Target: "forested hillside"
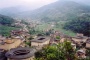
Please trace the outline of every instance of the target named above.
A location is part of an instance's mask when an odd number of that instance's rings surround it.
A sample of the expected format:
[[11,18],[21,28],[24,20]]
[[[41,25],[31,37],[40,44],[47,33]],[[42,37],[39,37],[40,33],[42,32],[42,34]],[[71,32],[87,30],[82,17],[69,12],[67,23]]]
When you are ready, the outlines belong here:
[[1,15],[0,16],[0,24],[3,25],[9,25],[13,24],[15,20],[12,18],[7,16]]
[[10,36],[10,31],[14,29],[18,29],[16,27],[12,27],[11,24],[12,24],[16,21],[12,18],[7,16],[1,15],[0,16],[0,35],[6,36]]
[[74,32],[78,33],[82,33],[87,36],[90,36],[90,15],[86,14],[81,15],[83,16],[79,16],[79,17],[65,23],[64,28],[64,29],[73,31]]
[[64,2],[57,1],[57,2],[47,5],[33,11],[27,11],[17,15],[17,17],[25,18],[29,18],[35,20],[40,19],[38,20],[44,21],[48,21],[46,22],[51,21],[57,21],[64,20],[62,21],[71,20],[83,14],[89,14],[90,12],[90,6],[88,6],[74,2],[70,1],[66,2],[68,1]]

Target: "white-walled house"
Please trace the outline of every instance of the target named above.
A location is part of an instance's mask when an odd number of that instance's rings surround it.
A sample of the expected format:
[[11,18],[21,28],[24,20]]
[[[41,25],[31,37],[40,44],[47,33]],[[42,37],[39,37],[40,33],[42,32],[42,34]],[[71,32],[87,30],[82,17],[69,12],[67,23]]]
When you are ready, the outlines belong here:
[[48,37],[43,37],[41,36],[36,38],[32,40],[31,41],[31,46],[38,46],[36,47],[40,46],[43,46],[49,44],[50,40],[50,38]]

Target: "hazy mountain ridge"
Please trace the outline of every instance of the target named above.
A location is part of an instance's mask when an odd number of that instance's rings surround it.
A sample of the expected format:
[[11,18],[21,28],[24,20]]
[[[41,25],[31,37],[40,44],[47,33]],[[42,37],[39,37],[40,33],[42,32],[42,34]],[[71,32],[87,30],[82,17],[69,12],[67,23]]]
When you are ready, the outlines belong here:
[[9,26],[14,23],[15,19],[12,18],[8,16],[2,15],[0,13],[0,25],[4,25]]
[[34,19],[37,20],[35,19],[45,20],[45,18],[51,20],[66,20],[71,19],[83,14],[87,14],[88,13],[89,15],[90,11],[90,7],[85,5],[70,1],[66,2],[58,2],[60,1],[53,3],[42,7],[33,11],[29,11],[25,12],[22,13],[17,15],[17,16],[23,18],[21,17],[26,18]]
[[20,13],[25,11],[25,7],[19,6],[12,6],[14,7],[9,7],[0,9],[0,14],[8,16],[13,16],[13,17]]
[[76,17],[80,16],[84,14],[90,14],[90,6],[82,4],[77,3],[72,1],[64,1],[60,2],[62,1],[59,1],[52,3],[44,6],[38,9],[31,11],[25,11],[25,12],[21,10],[25,10],[26,9],[21,9],[21,7],[20,6],[16,7],[12,7],[3,9],[0,10],[0,14],[1,14],[14,17],[15,18],[20,18],[29,19],[32,20],[30,19],[35,20],[42,20],[46,21],[45,20],[50,21],[54,21],[58,20],[56,21],[61,20],[70,20],[75,18]]
[[1,9],[0,10],[0,14],[8,16],[14,16],[19,13],[22,12],[21,9],[21,7],[20,6],[17,6],[13,7],[9,7]]

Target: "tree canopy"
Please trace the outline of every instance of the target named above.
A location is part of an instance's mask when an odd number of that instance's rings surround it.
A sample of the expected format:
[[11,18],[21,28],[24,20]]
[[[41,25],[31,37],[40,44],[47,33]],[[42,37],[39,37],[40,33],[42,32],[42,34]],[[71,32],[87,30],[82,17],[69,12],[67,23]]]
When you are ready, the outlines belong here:
[[84,15],[82,16],[81,16],[73,20],[68,22],[64,25],[64,29],[69,30],[71,30],[77,33],[82,33],[87,36],[90,36],[90,15]]
[[10,24],[14,23],[15,20],[14,19],[7,16],[0,15],[0,24],[5,25],[12,25]]
[[71,42],[64,41],[66,42],[62,43],[58,44],[60,45],[52,46],[48,46],[42,49],[44,50],[37,52],[36,51],[35,57],[36,55],[36,60],[40,60],[38,59],[43,60],[71,60],[75,59],[74,53],[75,55],[72,45],[71,47]]

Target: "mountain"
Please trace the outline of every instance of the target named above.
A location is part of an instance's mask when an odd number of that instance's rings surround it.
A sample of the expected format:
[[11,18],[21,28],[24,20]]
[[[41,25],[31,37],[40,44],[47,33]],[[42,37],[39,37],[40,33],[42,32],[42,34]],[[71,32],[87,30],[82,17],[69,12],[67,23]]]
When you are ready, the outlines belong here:
[[75,3],[77,2],[67,1],[66,2],[64,1],[65,2],[58,1],[57,2],[47,5],[33,11],[28,11],[18,14],[17,17],[26,18],[34,20],[38,20],[36,19],[47,21],[52,21],[65,20],[70,20],[78,16],[80,16],[84,14],[89,14],[90,12],[90,6],[88,6],[83,4]]
[[10,36],[10,31],[18,28],[15,27],[12,27],[11,25],[16,22],[15,21],[13,18],[3,15],[0,14],[0,35],[6,36]]
[[0,14],[8,16],[14,16],[19,13],[22,12],[21,7],[20,6],[16,6],[14,7],[9,7],[1,9],[0,10]]
[[3,25],[9,26],[14,23],[15,20],[13,18],[6,16],[0,14],[0,26]]

